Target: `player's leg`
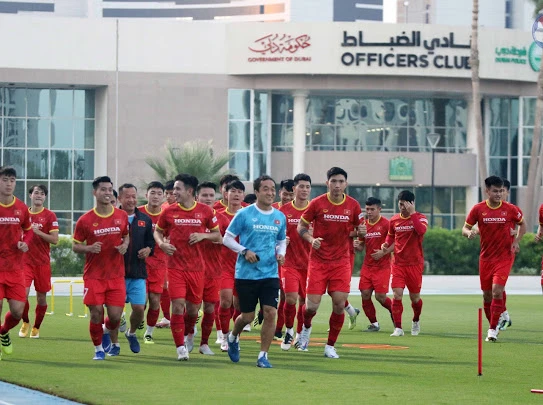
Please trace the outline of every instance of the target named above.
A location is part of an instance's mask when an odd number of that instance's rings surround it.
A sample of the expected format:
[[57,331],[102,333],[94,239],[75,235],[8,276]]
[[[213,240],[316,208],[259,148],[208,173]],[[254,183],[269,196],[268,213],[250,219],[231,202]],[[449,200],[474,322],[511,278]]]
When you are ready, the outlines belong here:
[[420,333],[420,317],[422,310],[423,302],[420,296],[420,292],[422,287],[422,282],[423,264],[419,265],[405,266],[406,281],[406,285],[409,292],[413,313],[411,335],[416,336]]
[[160,328],[169,327],[170,325],[170,320],[171,314],[170,316],[171,298],[169,292],[168,272],[166,271],[164,276],[163,287],[161,294],[161,308],[163,313],[163,317],[160,322],[156,323],[156,327]]
[[147,327],[144,336],[144,344],[153,344],[154,341],[152,336],[157,323],[160,311],[160,305],[162,288],[160,293],[151,291],[152,286],[149,286],[149,291],[148,295],[149,299],[148,303],[149,307],[146,318]]
[[277,294],[279,287],[279,279],[274,278],[270,279],[259,280],[259,291],[258,298],[264,313],[264,319],[261,331],[261,345],[260,352],[257,358],[257,366],[263,368],[271,368],[271,365],[268,360],[268,353],[273,337],[273,330],[277,309]]
[[300,280],[299,281],[300,275],[296,269],[283,267],[282,270],[282,279],[281,279],[283,290],[285,294],[285,302],[283,310],[286,330],[281,346],[281,350],[289,350],[294,340],[294,323],[296,315],[296,303],[298,299],[298,295]]
[[22,320],[22,324],[18,334],[22,338],[27,337],[30,329],[29,310],[29,303],[28,298],[30,290],[31,285],[34,280],[34,273],[32,267],[27,264],[23,265],[24,281],[24,285],[26,293],[26,297],[25,304],[21,318]]
[[131,289],[130,294],[127,293],[127,298],[129,295],[132,309],[130,317],[130,326],[125,335],[130,344],[130,348],[133,353],[139,353],[140,349],[140,345],[136,335],[136,332],[143,321],[145,316],[145,307],[147,295],[146,290],[146,279],[131,279]]
[[356,326],[356,321],[358,316],[360,312],[360,309],[356,308],[350,303],[348,299],[347,299],[344,304],[344,311],[348,314],[349,318],[349,325],[348,323],[349,330],[353,330]]
[[283,336],[282,330],[284,325],[285,325],[284,310],[285,306],[285,293],[282,287],[282,285],[280,289],[279,300],[279,304],[277,310],[277,320],[274,335],[274,339],[279,340],[281,340]]
[[29,338],[39,338],[39,330],[44,319],[47,309],[47,300],[46,298],[47,294],[51,289],[51,268],[49,264],[48,265],[36,267],[37,273],[34,278],[34,286],[35,286],[37,302],[35,310],[35,319],[33,327]]
[[[223,336],[223,341],[221,344],[221,351],[225,352],[228,350],[228,346],[226,338],[230,329],[231,312],[230,308],[232,307],[233,303],[233,288],[222,288],[220,291],[220,301],[219,314],[221,329]],[[221,286],[224,287],[224,279]]]
[[329,327],[328,338],[324,353],[325,357],[332,358],[339,358],[334,347],[344,322],[345,315],[344,310],[344,305],[345,301],[348,297],[348,292],[341,291],[329,291],[335,288],[332,286],[328,286],[329,292],[332,299],[332,312],[329,319]]
[[198,319],[199,313],[203,300],[205,281],[205,272],[201,271],[196,271],[192,272],[184,272],[187,282],[186,306],[185,331],[185,343],[189,353],[192,352],[194,345],[194,334],[195,336],[194,328]]
[[392,314],[394,322],[394,331],[390,336],[403,336],[404,334],[402,327],[403,301],[402,303],[403,296],[403,292],[405,287],[405,276],[402,268],[398,266],[393,265],[391,270],[392,276],[391,286],[393,291]]
[[213,351],[209,347],[209,337],[211,334],[215,320],[215,305],[218,301],[221,280],[218,278],[205,278],[205,285],[203,295],[203,308],[204,312],[201,324],[201,330],[202,334],[200,344],[199,353],[206,355],[214,355]]
[[[118,334],[121,317],[123,313],[125,302],[131,299],[127,293],[127,291],[131,291],[132,287],[131,285],[126,283],[126,281],[123,277],[105,281],[106,287],[104,297],[107,312],[107,316],[103,321],[103,334],[102,345],[105,351],[111,356],[115,356],[120,354],[120,346],[118,342]],[[108,352],[107,348],[107,343],[111,344]],[[107,341],[107,337],[111,338],[109,342]]]
[[376,317],[376,312],[375,307],[371,298],[373,290],[373,285],[371,277],[371,270],[367,267],[362,266],[361,273],[359,283],[359,289],[361,293],[362,308],[364,312],[370,323],[370,324],[365,331],[372,332],[376,332],[380,330],[380,327]]

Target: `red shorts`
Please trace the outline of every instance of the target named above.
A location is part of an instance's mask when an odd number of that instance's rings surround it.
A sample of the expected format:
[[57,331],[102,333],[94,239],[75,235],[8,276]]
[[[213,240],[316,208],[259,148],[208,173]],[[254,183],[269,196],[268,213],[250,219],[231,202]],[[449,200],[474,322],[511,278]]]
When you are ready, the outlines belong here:
[[373,290],[377,293],[384,294],[388,293],[390,283],[391,267],[387,266],[383,268],[381,267],[372,267],[363,265],[361,270],[361,274],[359,284],[359,291],[368,290]]
[[230,270],[225,270],[223,269],[221,277],[220,288],[222,290],[226,289],[230,289],[234,290],[235,288],[234,277],[235,279],[235,271],[233,268],[230,272]]
[[479,261],[479,268],[481,291],[491,291],[493,283],[494,284],[505,286],[511,270],[514,260],[514,256],[509,260],[497,260]]
[[12,299],[21,302],[25,302],[27,298],[26,293],[26,289],[24,283],[24,273],[21,271],[0,271],[0,304],[5,297],[8,300]]
[[171,300],[180,299],[180,298],[197,305],[201,303],[203,299],[204,286],[205,280],[205,271],[182,271],[174,269],[168,269],[168,288]]
[[25,287],[29,289],[33,282],[36,291],[42,293],[48,293],[51,289],[51,268],[50,264],[42,265],[40,266],[36,265],[32,266],[32,265],[25,264],[24,267]]
[[146,281],[147,289],[147,293],[151,293],[162,294],[164,286],[167,272],[166,268],[157,269],[153,269],[148,271],[148,277]]
[[203,296],[203,301],[205,302],[214,303],[220,301],[220,294],[221,278],[207,278],[206,276],[205,281]]
[[424,269],[424,264],[423,263],[416,265],[400,265],[392,264],[391,273],[392,274],[391,289],[398,288],[404,289],[406,286],[410,293],[420,293],[422,284],[422,276]]
[[298,293],[301,297],[305,299],[306,294],[307,274],[307,268],[299,269],[282,266],[282,273],[281,282],[282,288],[285,293]]
[[335,292],[340,292],[349,293],[352,269],[350,265],[350,259],[346,260],[346,261],[334,263],[324,263],[310,260],[308,270],[306,293],[309,295],[323,295],[328,289],[328,293]]
[[84,280],[84,294],[83,303],[88,306],[99,306],[104,305],[124,307],[126,298],[126,286],[124,277],[105,280],[103,279],[88,279]]

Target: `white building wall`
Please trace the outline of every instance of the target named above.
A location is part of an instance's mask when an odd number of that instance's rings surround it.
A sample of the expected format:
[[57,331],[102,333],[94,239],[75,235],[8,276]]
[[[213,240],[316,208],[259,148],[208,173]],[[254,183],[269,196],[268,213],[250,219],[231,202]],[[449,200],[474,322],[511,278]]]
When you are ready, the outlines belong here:
[[333,0],[290,0],[290,22],[328,22],[333,21]]
[[[470,26],[472,18],[472,10],[473,0],[456,0],[454,1],[436,1],[434,4],[434,19],[433,23],[444,25],[457,25]],[[489,27],[504,28],[505,24],[505,1],[501,0],[479,0],[479,25],[483,27]]]

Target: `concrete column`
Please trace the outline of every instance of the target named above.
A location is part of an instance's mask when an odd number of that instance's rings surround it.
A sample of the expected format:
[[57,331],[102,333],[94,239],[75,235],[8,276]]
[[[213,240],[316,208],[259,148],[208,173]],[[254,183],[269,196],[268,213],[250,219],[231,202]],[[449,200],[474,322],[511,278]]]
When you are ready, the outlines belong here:
[[304,172],[305,166],[305,154],[306,132],[306,103],[308,92],[304,91],[294,91],[293,94],[294,99],[293,108],[293,175]]

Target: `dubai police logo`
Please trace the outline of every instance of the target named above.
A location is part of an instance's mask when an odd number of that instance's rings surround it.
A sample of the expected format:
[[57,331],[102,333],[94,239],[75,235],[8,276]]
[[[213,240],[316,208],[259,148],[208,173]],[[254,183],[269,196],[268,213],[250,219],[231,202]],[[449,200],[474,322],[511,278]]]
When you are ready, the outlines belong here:
[[532,36],[534,41],[539,47],[543,48],[543,14],[539,13],[541,14],[538,14],[533,23],[532,28]]

